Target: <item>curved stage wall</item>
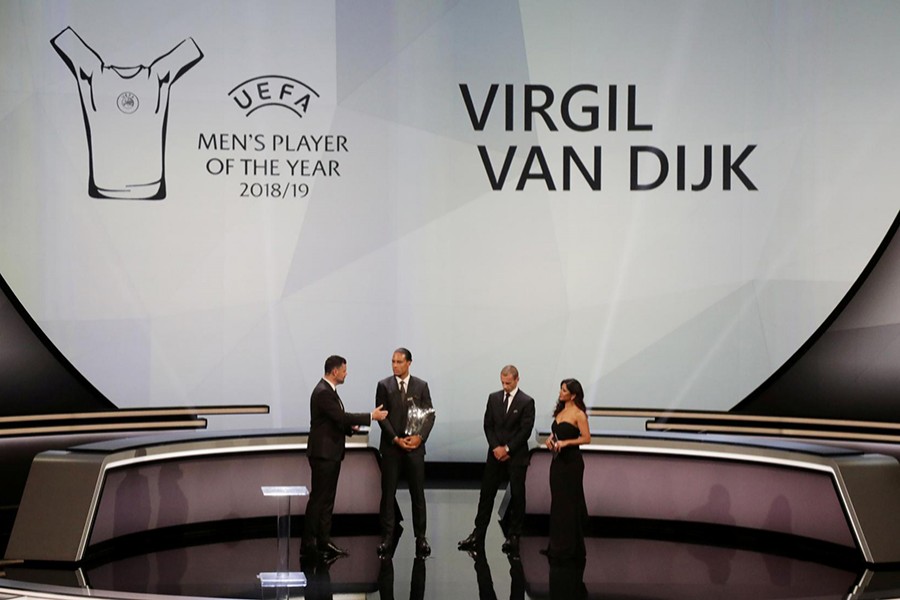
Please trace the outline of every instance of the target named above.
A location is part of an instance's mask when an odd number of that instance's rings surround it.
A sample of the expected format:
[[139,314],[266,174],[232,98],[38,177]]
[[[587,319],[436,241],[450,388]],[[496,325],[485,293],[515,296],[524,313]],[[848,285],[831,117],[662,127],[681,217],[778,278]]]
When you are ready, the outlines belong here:
[[102,395],[58,350],[31,317],[0,275],[0,416],[100,411],[116,409],[115,405]]
[[525,390],[549,413],[562,377],[581,379],[590,405],[728,410],[767,379],[817,330],[865,269],[899,210],[891,145],[900,135],[894,98],[900,97],[900,80],[890,77],[900,60],[900,6],[880,2],[877,9],[838,2],[671,3],[571,2],[569,10],[534,2],[342,2],[233,0],[212,19],[207,6],[168,0],[106,6],[85,0],[10,0],[0,3],[3,77],[0,81],[0,274],[47,337],[87,379],[119,408],[260,402],[272,407],[266,426],[301,426],[310,419],[305,402],[329,353],[347,355],[351,374],[343,388],[355,411],[372,404],[376,382],[390,374],[390,352],[399,345],[414,351],[413,373],[429,381],[439,421],[429,441],[429,461],[480,461],[484,450],[478,420],[503,364],[517,364]]
[[900,389],[900,268],[900,239],[895,235],[900,223],[898,216],[878,251],[851,291],[820,329],[783,367],[734,408],[733,412],[780,416],[801,416],[861,420],[900,422],[900,404],[897,400]]
[[[721,540],[737,540],[736,531],[743,530],[760,537],[775,533],[784,549],[789,540],[803,540],[823,546],[823,553],[846,558],[852,554],[867,564],[894,564],[900,562],[900,528],[886,499],[900,496],[900,465],[894,457],[796,441],[705,434],[601,432],[593,434],[590,444],[583,446],[585,498],[589,517],[626,522],[625,530],[639,522],[651,523],[656,535],[672,524],[685,525],[680,531],[695,534],[704,526],[718,527]],[[528,515],[549,515],[551,498],[546,488],[553,456],[543,448],[533,449],[526,482]]]
[[[77,562],[89,557],[92,551],[129,536],[174,528],[201,526],[224,529],[216,524],[277,515],[278,503],[262,496],[261,486],[309,486],[310,470],[305,456],[307,431],[263,430],[228,433],[173,433],[96,443],[40,453],[34,461],[6,552],[7,558],[30,561]],[[376,524],[380,498],[380,471],[377,450],[368,446],[365,434],[350,439],[334,506],[335,515],[368,515],[368,522]],[[307,498],[303,497],[292,503],[292,513],[304,514]],[[61,506],[59,498],[68,499]]]

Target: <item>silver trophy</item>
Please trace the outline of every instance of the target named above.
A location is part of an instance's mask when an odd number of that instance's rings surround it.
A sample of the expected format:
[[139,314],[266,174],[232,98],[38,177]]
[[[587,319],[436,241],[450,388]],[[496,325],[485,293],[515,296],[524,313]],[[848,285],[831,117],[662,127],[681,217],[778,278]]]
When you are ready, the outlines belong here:
[[407,410],[407,417],[405,431],[405,436],[420,435],[430,419],[433,419],[434,409],[432,408],[421,407],[416,404],[414,397],[411,396],[407,398],[408,407]]

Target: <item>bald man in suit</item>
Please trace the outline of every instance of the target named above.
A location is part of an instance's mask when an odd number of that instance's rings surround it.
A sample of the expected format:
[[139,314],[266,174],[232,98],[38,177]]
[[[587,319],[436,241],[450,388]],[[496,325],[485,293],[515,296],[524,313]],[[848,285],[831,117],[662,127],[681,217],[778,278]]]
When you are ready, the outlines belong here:
[[518,557],[519,543],[525,512],[525,480],[529,459],[528,441],[531,437],[535,419],[535,406],[534,399],[518,388],[519,376],[517,368],[511,364],[502,368],[500,375],[502,389],[489,395],[484,418],[484,430],[489,446],[482,482],[474,530],[469,536],[458,543],[459,550],[482,551],[496,493],[502,480],[509,480],[510,492],[508,536],[501,549],[513,558]]

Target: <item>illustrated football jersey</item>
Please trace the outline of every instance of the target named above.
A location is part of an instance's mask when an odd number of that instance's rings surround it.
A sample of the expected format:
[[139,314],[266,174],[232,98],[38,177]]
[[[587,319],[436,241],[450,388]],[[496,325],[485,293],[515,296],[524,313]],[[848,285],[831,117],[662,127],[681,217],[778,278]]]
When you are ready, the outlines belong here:
[[153,61],[149,66],[120,67],[106,64],[71,28],[66,28],[50,41],[77,80],[89,151],[89,196],[97,198],[133,199],[162,199],[166,197],[165,170],[166,128],[170,89],[175,81],[203,58],[203,54],[192,38],[184,40],[169,52]]

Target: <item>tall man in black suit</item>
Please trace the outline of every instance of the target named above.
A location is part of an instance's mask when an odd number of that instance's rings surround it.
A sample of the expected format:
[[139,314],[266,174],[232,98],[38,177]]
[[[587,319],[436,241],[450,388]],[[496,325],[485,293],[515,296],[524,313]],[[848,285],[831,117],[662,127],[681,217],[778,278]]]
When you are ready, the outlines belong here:
[[[375,405],[386,407],[390,416],[379,423],[382,430],[380,445],[382,457],[382,494],[380,510],[382,541],[378,548],[379,555],[385,557],[391,554],[394,546],[396,489],[401,469],[405,471],[412,502],[413,527],[416,539],[416,556],[421,559],[430,555],[431,550],[426,538],[426,510],[424,488],[425,443],[434,424],[434,410],[427,382],[410,374],[409,370],[412,360],[412,353],[407,348],[399,348],[392,354],[392,376],[377,382]],[[410,424],[409,419],[411,415],[416,417],[416,422]]]
[[481,487],[474,531],[458,544],[460,550],[476,550],[482,549],[495,497],[501,481],[509,479],[510,493],[508,535],[502,549],[512,557],[518,556],[519,543],[525,512],[525,480],[529,457],[528,443],[535,421],[535,404],[533,398],[518,388],[519,375],[516,366],[508,365],[502,368],[500,375],[502,390],[489,394],[484,419],[484,430],[489,446]]
[[301,547],[301,555],[307,557],[318,555],[326,559],[348,554],[345,550],[338,547],[331,541],[330,532],[336,492],[341,466],[345,451],[345,436],[350,435],[362,425],[367,425],[373,420],[382,421],[389,415],[380,405],[371,413],[346,413],[336,388],[345,381],[347,374],[346,360],[342,357],[333,355],[326,359],[324,367],[325,374],[313,390],[310,400],[310,429],[308,438],[307,455],[311,470],[311,489],[304,520],[304,531]]

